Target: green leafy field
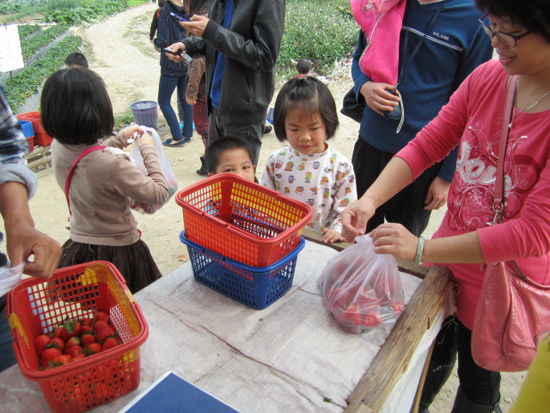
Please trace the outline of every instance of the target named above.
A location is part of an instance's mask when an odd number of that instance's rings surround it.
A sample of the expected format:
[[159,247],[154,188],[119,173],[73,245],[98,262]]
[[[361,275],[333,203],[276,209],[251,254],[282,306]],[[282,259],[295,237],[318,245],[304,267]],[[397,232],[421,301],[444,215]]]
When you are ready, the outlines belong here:
[[[277,65],[277,77],[285,78],[296,73],[295,64],[301,58],[308,58],[313,62],[315,72],[326,75],[332,73],[336,61],[349,56],[355,47],[357,39],[358,27],[352,16],[349,0],[286,0],[286,10],[285,29]],[[67,30],[67,26],[86,26],[149,0],[4,0],[0,5],[0,14],[10,14],[6,20],[15,20],[24,15],[42,14],[44,22],[55,22],[59,25],[43,31],[36,25],[23,25],[18,27],[22,43],[23,54],[25,61],[38,50]],[[77,51],[82,41],[80,37],[70,36],[61,42],[63,49],[58,45],[42,58],[39,65],[36,61],[28,66],[5,85],[7,95],[14,112],[25,102],[26,97],[36,92],[44,79],[63,66],[65,55]]]

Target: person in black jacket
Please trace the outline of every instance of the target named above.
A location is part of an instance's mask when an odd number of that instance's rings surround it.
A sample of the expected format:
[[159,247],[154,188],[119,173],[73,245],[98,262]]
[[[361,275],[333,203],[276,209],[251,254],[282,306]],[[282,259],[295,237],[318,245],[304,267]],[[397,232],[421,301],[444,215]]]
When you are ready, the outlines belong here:
[[[210,119],[209,144],[224,136],[237,136],[245,138],[254,146],[254,165],[258,160],[268,106],[273,96],[275,83],[274,70],[280,48],[283,32],[286,0],[212,0],[209,18],[194,15],[189,22],[180,23],[187,31],[198,37],[183,38],[180,42],[170,45],[172,49],[186,51],[190,56],[199,55],[206,55],[206,86]],[[183,57],[170,55],[170,60],[181,61]]]

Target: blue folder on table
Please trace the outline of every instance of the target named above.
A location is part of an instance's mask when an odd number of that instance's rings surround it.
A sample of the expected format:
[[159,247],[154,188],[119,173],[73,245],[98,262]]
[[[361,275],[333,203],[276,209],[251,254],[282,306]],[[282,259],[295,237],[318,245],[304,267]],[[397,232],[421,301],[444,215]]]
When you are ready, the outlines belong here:
[[157,412],[162,413],[166,412],[175,413],[179,412],[184,413],[239,413],[239,411],[231,407],[222,401],[208,393],[174,373],[169,371],[161,377],[147,389],[124,408],[119,413],[144,413]]

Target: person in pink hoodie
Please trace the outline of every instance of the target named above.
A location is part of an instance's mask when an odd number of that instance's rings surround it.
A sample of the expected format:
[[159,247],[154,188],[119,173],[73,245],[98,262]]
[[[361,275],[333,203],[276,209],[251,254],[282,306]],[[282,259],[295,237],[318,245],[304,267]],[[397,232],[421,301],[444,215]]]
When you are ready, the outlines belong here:
[[[364,233],[366,223],[373,215],[376,209],[413,181],[426,169],[443,158],[459,144],[457,165],[450,187],[446,214],[439,229],[429,241],[416,236],[399,224],[386,222],[371,232],[376,253],[390,254],[409,261],[444,264],[451,270],[457,310],[455,316],[445,324],[437,339],[426,380],[432,390],[430,396],[423,392],[420,411],[426,412],[431,401],[448,376],[436,383],[432,381],[439,371],[451,369],[458,352],[458,373],[460,384],[452,412],[498,412],[500,373],[487,370],[476,364],[471,355],[471,337],[475,310],[480,296],[486,265],[514,260],[525,274],[539,284],[550,285],[550,147],[549,125],[550,119],[550,3],[542,0],[532,0],[528,5],[514,0],[476,0],[477,7],[487,13],[479,22],[499,57],[478,67],[460,86],[435,119],[419,132],[409,144],[395,155],[377,179],[357,202],[342,212],[343,234],[349,242]],[[505,206],[502,223],[493,226],[496,169],[503,122],[507,127],[508,138],[504,162]],[[503,118],[504,108],[510,82],[515,100],[510,122]],[[483,20],[487,15],[490,21],[487,25]]]

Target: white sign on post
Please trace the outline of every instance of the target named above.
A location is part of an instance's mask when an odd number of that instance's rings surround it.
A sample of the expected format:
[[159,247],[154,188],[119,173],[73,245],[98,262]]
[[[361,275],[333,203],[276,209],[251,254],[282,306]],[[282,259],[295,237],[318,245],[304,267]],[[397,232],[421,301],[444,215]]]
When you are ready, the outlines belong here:
[[5,25],[0,27],[0,72],[6,72],[16,70],[24,67],[24,63],[22,54],[21,45],[17,25]]

